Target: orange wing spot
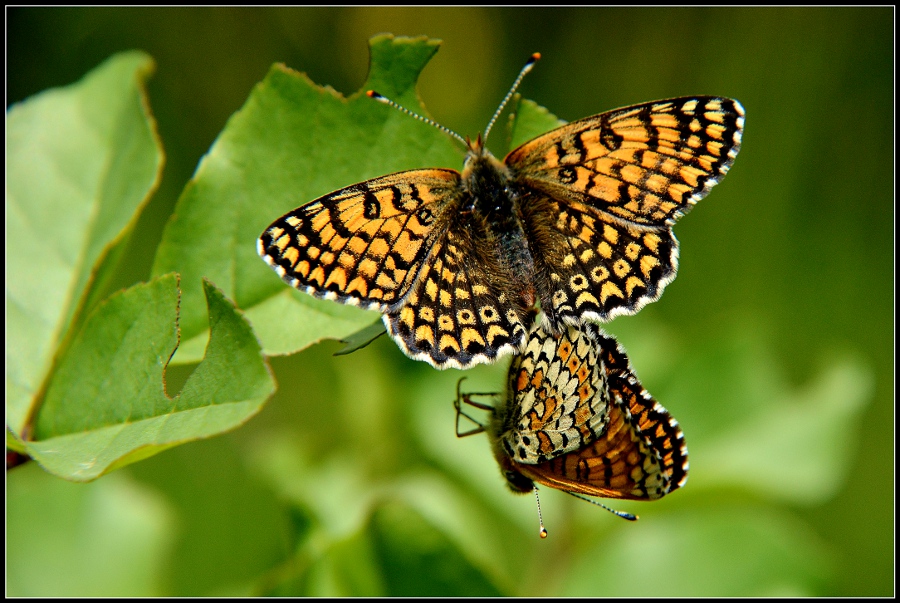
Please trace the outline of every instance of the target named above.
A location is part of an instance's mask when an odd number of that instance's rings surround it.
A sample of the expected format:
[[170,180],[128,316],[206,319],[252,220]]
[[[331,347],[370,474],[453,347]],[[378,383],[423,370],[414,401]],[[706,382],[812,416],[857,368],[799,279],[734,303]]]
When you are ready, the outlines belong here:
[[705,131],[708,136],[717,140],[721,140],[722,136],[725,131],[725,127],[721,125],[716,124],[712,124],[707,126]]
[[675,143],[680,140],[681,134],[679,130],[663,128],[658,131],[658,137],[660,141],[666,141],[670,142]]
[[625,286],[626,286],[626,293],[630,298],[635,288],[646,288],[645,283],[641,279],[636,276],[632,276],[627,279]]
[[436,301],[438,293],[438,287],[436,283],[429,277],[425,284],[425,293],[432,301]]
[[412,241],[410,238],[408,233],[404,231],[394,242],[393,249],[406,263],[412,263],[415,259],[421,247],[421,241]]
[[707,151],[712,155],[716,157],[720,157],[722,149],[724,145],[721,143],[713,141],[708,141],[706,147],[707,145]]
[[394,289],[397,287],[398,283],[393,280],[386,274],[383,272],[377,276],[376,280],[376,284],[380,287],[386,289]]
[[295,228],[299,227],[302,223],[302,220],[298,218],[295,216],[290,216],[284,219],[291,226]]
[[724,124],[724,116],[722,113],[715,111],[708,111],[703,114],[706,119],[712,122],[719,124]]
[[357,271],[363,276],[370,280],[374,278],[377,272],[378,268],[378,264],[370,259],[366,258],[360,262]]
[[645,170],[635,165],[625,165],[620,171],[623,180],[631,184],[635,184],[640,181],[645,173]]
[[441,314],[438,318],[438,324],[439,330],[444,331],[452,331],[455,327],[453,319],[449,315]]
[[339,267],[335,267],[329,275],[325,283],[326,287],[332,283],[336,284],[342,290],[346,289],[347,280],[346,282],[347,276],[345,270]]
[[312,216],[311,221],[312,229],[317,232],[321,232],[325,226],[329,225],[330,217],[328,211],[320,211]]
[[527,388],[528,384],[528,374],[526,370],[522,369],[517,376],[515,388],[517,392],[522,392]]
[[612,257],[612,249],[609,244],[605,241],[601,241],[597,247],[597,251],[602,258],[609,259]]
[[323,281],[324,283],[325,275],[323,268],[319,265],[314,268],[307,279],[311,282],[316,282],[321,288]]
[[302,261],[294,268],[296,272],[300,273],[304,278],[307,278],[310,270],[310,264],[306,260]]
[[692,166],[683,166],[681,169],[679,174],[682,180],[689,186],[693,188],[698,187],[698,177],[704,174],[702,171]]
[[[575,306],[579,308],[583,305],[587,303],[597,305],[597,300],[595,296],[587,290],[579,294],[575,301]],[[612,283],[606,283],[603,287],[602,292],[606,289],[607,285],[609,285]],[[616,287],[617,291],[619,289]]]
[[657,254],[660,241],[661,243],[661,238],[657,235],[652,233],[648,233],[643,236],[644,245],[653,252]]
[[423,307],[419,309],[418,314],[419,318],[424,321],[430,323],[434,322],[434,314],[432,308],[428,307]]
[[652,270],[656,267],[660,265],[659,261],[655,256],[646,255],[641,258],[640,263],[641,270],[645,277],[649,279]]
[[416,328],[415,333],[415,337],[416,341],[425,341],[430,343],[434,343],[434,333],[431,327],[427,325],[421,325]]
[[627,245],[625,250],[625,254],[627,258],[633,261],[637,259],[640,253],[641,248],[636,242],[632,242]]
[[488,293],[488,290],[486,286],[475,284],[477,285],[473,285],[472,289],[474,294],[477,295],[484,295]]
[[460,345],[456,338],[448,334],[446,334],[441,336],[440,341],[438,348],[441,350],[452,349],[457,352],[461,351],[460,350]]
[[299,252],[297,248],[291,247],[284,252],[282,257],[290,262],[292,268],[296,263],[299,257]]
[[353,268],[357,265],[358,261],[357,257],[350,253],[343,251],[338,258],[338,264],[345,268]]
[[603,237],[612,245],[617,245],[619,237],[619,232],[614,228],[607,224],[603,224]]
[[509,337],[509,332],[498,325],[491,325],[488,329],[486,336],[489,344],[493,346],[494,344],[494,340],[498,337]]
[[358,291],[363,298],[368,297],[368,282],[361,277],[356,277],[351,281],[346,290],[346,293],[349,294],[354,291]]
[[623,278],[631,271],[631,267],[628,262],[623,259],[620,259],[615,262],[613,266],[613,270],[619,278]]
[[[684,194],[690,192],[692,189],[686,185],[676,183],[671,185],[668,191],[669,196],[676,204],[680,204],[684,203]],[[666,213],[669,213],[674,207],[670,204],[666,204]]]
[[309,247],[307,250],[307,256],[314,260],[318,258],[322,250],[316,247]]
[[666,113],[653,113],[651,116],[651,124],[654,126],[674,129],[678,128],[678,122],[673,115]]
[[468,349],[473,342],[477,343],[483,347],[485,343],[484,340],[475,328],[464,328],[461,333],[462,345],[463,349]]
[[622,298],[624,298],[624,295],[617,285],[610,281],[606,281],[602,286],[600,296],[601,304],[605,304],[607,299],[612,296]]
[[440,302],[441,306],[447,308],[451,307],[452,303],[452,299],[449,292],[442,289],[439,294]]
[[413,328],[415,321],[415,314],[413,309],[409,306],[405,306],[400,310],[399,319],[406,326],[411,329]]
[[[594,251],[589,248],[583,251],[580,256],[580,260],[584,263],[589,262],[595,255]],[[570,255],[565,257],[568,258],[573,257]],[[574,257],[572,262],[574,264]],[[564,263],[565,266],[565,260]]]
[[664,176],[657,174],[652,174],[647,180],[645,186],[649,189],[660,194],[664,193],[670,180]]
[[[688,138],[687,145],[691,148],[695,149],[700,147],[702,143],[701,139],[697,135],[693,135]],[[687,158],[693,157],[692,155],[688,153]]]
[[[366,241],[359,237],[351,237],[347,246],[351,252],[357,256],[362,255],[367,249],[367,245]],[[386,245],[382,239],[378,238],[373,241],[373,246],[380,241],[386,249]],[[373,248],[369,247],[370,252]]]

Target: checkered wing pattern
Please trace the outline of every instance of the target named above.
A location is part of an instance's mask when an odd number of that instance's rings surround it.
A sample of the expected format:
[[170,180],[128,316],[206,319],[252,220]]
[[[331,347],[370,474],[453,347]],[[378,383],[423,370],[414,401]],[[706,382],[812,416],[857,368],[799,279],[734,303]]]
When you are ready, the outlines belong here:
[[678,246],[670,226],[710,191],[729,169],[740,148],[744,110],[736,100],[716,97],[686,97],[653,102],[607,112],[562,126],[515,149],[505,159],[525,198],[523,209],[536,257],[543,260],[540,267],[548,282],[541,294],[550,328],[559,333],[561,322],[574,323],[584,319],[605,321],[621,314],[631,314],[660,296],[666,284],[674,278],[677,268]]

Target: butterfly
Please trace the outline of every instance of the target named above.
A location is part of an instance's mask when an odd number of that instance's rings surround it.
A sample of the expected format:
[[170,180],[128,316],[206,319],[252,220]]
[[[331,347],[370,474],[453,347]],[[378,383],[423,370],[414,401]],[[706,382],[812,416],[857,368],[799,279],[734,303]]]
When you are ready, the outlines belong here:
[[[258,253],[288,285],[315,296],[382,312],[386,330],[408,356],[431,363],[435,368],[467,368],[520,350],[540,308],[543,327],[558,336],[566,325],[634,313],[658,297],[677,272],[678,244],[670,227],[725,176],[740,148],[745,113],[737,100],[709,96],[676,98],[622,108],[568,123],[517,147],[500,162],[483,145],[493,123],[539,54],[524,67],[484,133],[472,141],[438,126],[468,146],[463,171],[438,168],[409,170],[364,181],[331,193],[291,211],[272,223],[258,239]],[[433,124],[371,91],[369,95]]]
[[[513,359],[508,373],[508,392],[505,402],[493,407],[470,399],[475,393],[461,394],[457,385],[457,436],[461,437],[484,431],[488,434],[494,454],[509,488],[518,494],[535,491],[535,483],[575,494],[618,499],[655,500],[685,485],[688,473],[688,453],[679,424],[641,385],[622,346],[590,322],[570,327],[558,338],[536,327],[529,335],[524,352]],[[485,425],[464,413],[462,403],[490,412],[490,421]],[[465,433],[459,431],[460,415],[472,421],[478,427]],[[631,520],[635,516],[612,511]]]

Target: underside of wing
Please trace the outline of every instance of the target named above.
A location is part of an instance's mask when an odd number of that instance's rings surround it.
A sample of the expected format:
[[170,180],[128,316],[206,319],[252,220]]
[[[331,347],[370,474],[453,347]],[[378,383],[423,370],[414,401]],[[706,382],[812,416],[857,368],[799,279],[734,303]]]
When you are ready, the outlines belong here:
[[515,468],[529,479],[546,486],[593,496],[640,500],[655,500],[686,484],[688,468],[687,450],[681,430],[676,420],[643,389],[627,362],[627,358],[612,338],[601,336],[612,345],[602,356],[612,362],[608,377],[611,401],[607,429],[596,441],[581,449],[536,465],[516,464]]
[[599,355],[596,339],[589,333],[571,326],[558,339],[538,326],[530,334],[523,354],[515,357],[509,370],[509,391],[504,424],[499,430],[503,448],[509,457],[520,463],[537,464],[584,447],[605,432],[608,419],[608,392],[605,369]]
[[562,201],[583,203],[627,223],[649,227],[671,225],[701,199],[721,180],[732,164],[740,148],[744,122],[744,110],[736,100],[717,97],[684,97],[653,102],[619,109],[572,122],[527,142],[510,153],[504,160],[520,182]]
[[444,213],[459,190],[460,175],[453,170],[428,169],[402,172],[366,181],[332,193],[284,215],[267,228],[258,241],[258,253],[289,285],[318,297],[386,312],[402,304],[415,282],[437,232],[447,219]]

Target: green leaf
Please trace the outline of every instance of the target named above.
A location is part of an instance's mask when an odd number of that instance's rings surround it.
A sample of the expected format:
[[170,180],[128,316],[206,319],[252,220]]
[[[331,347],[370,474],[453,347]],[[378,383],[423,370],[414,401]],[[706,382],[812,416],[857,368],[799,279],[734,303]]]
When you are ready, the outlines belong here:
[[99,272],[102,281],[120,256],[117,252],[133,228],[140,210],[158,185],[163,162],[162,152],[144,93],[144,83],[154,69],[152,59],[140,52],[127,52],[112,57],[74,85],[43,92],[7,110],[7,290],[7,424],[16,436],[22,433],[49,374],[65,333],[69,330]]
[[347,337],[340,340],[345,346],[333,354],[336,356],[349,354],[367,346],[380,336],[386,333],[386,330],[383,321],[378,321]]
[[567,123],[551,113],[545,108],[532,101],[525,99],[520,99],[514,113],[510,115],[509,124],[510,149],[514,149],[540,135]]
[[156,454],[177,444],[222,433],[248,421],[274,391],[275,384],[248,323],[219,290],[205,281],[211,336],[204,361],[195,369],[179,395],[170,399],[165,392],[164,371],[178,342],[177,309],[179,292],[175,275],[167,275],[111,296],[92,312],[60,361],[34,424],[34,441],[27,442],[26,451],[51,473],[75,481],[88,481],[114,469]]
[[[243,108],[233,115],[184,191],[167,226],[154,263],[154,275],[177,270],[182,276],[182,330],[186,340],[200,338],[174,360],[180,363],[196,359],[205,331],[200,284],[202,275],[211,278],[245,310],[269,355],[295,352],[323,338],[341,339],[374,322],[377,314],[350,307],[335,310],[335,302],[316,300],[305,294],[285,293],[286,286],[257,255],[256,242],[263,229],[281,215],[337,188],[396,171],[426,166],[461,167],[461,150],[442,132],[358,93],[345,99],[330,88],[317,86],[304,75],[277,64],[251,94]],[[439,41],[383,35],[370,39],[371,67],[363,90],[374,89],[415,111],[425,113],[413,87],[420,72],[437,50]]]

